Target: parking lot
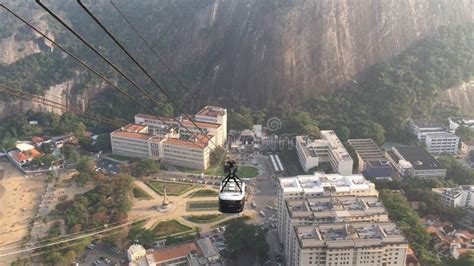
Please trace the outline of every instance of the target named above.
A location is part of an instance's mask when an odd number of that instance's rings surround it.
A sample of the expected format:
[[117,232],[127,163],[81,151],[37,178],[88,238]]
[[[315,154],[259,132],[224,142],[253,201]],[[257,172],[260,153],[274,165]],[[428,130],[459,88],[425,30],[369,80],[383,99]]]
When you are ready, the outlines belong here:
[[97,172],[101,172],[108,175],[114,175],[120,172],[120,163],[104,158],[99,158],[96,163],[96,166],[95,171]]
[[113,252],[112,248],[107,247],[101,243],[96,243],[96,244],[88,246],[83,256],[78,261],[79,265],[114,265],[121,264],[127,262],[126,254],[122,252],[123,253]]

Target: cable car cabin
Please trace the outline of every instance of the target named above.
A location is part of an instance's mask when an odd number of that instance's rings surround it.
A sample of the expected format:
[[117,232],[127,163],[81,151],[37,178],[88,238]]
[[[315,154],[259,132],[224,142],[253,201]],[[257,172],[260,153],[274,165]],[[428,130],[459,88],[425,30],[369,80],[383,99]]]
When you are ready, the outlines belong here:
[[[223,187],[225,180],[222,181],[220,185],[219,202],[219,211],[223,213],[239,213],[243,210],[245,203],[245,183],[239,179],[234,180],[229,180],[223,189]],[[237,181],[241,189],[236,185]]]

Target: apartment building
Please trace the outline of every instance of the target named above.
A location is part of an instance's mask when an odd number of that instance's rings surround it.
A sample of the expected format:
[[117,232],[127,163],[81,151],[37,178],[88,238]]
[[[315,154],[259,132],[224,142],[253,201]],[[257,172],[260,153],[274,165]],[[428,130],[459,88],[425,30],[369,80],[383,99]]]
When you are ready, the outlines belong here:
[[312,175],[304,175],[293,177],[279,179],[278,200],[278,217],[277,228],[280,239],[284,246],[288,261],[290,250],[290,245],[286,244],[289,237],[288,232],[290,224],[288,218],[286,207],[286,200],[302,200],[306,198],[311,198],[329,196],[357,196],[362,197],[379,196],[374,184],[366,180],[360,175],[355,175],[345,176],[338,174],[326,174],[321,172],[317,172]]
[[311,225],[329,223],[334,223],[358,221],[388,221],[388,215],[379,199],[375,196],[362,197],[350,196],[342,196],[338,197],[328,196],[321,196],[323,197],[306,198],[302,200],[285,200],[284,213],[285,224],[284,231],[284,237],[281,239],[285,241],[285,253],[288,262],[294,261],[296,255],[293,251],[295,250],[295,242],[291,240],[294,238],[294,226],[305,225]]
[[450,208],[463,207],[474,207],[474,186],[464,185],[457,188],[433,188],[432,191],[438,195],[444,207]]
[[458,150],[459,141],[459,137],[454,134],[450,132],[444,127],[442,125],[420,120],[410,120],[409,125],[409,130],[420,142],[426,144],[428,152],[434,155],[439,155],[444,153],[451,154],[457,154]]
[[392,174],[392,168],[384,153],[376,144],[372,139],[349,139],[348,142],[353,148],[357,156],[358,160],[358,172],[362,173],[365,177],[386,178],[390,178]]
[[390,222],[364,222],[336,223],[293,226],[294,236],[292,240],[295,243],[293,251],[295,255],[287,265],[325,265],[329,266],[340,265],[380,265],[384,266],[393,265],[405,265],[406,258],[407,254],[408,242],[396,225]]
[[325,162],[329,162],[334,171],[344,175],[352,175],[353,161],[346,149],[333,130],[322,130],[320,133],[321,139],[312,140],[305,136],[296,136],[296,148],[300,163],[304,170],[307,171],[319,165],[319,163]]

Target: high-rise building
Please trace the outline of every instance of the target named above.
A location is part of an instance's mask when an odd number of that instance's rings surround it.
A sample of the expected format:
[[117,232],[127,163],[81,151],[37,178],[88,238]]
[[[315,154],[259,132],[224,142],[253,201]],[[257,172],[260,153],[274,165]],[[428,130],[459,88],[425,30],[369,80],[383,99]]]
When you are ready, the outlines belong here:
[[296,136],[296,148],[300,163],[303,169],[307,171],[323,162],[329,162],[334,171],[344,175],[352,175],[353,161],[346,149],[333,130],[320,130],[321,139],[311,139],[306,136]]
[[325,265],[329,266],[342,265],[351,265],[355,266],[360,265],[379,265],[383,266],[396,265],[405,265],[408,242],[396,225],[390,222],[353,222],[349,223],[331,223],[312,225],[303,225],[294,227],[295,234],[293,241],[295,244],[293,260],[286,265]]
[[373,184],[360,175],[345,176],[338,174],[315,173],[314,175],[305,175],[279,179],[278,200],[278,233],[282,244],[287,265],[404,265],[408,243],[396,226],[390,222],[386,211],[378,197],[378,193]]
[[286,203],[287,200],[303,200],[307,198],[335,196],[364,196],[368,197],[373,196],[379,196],[374,184],[366,180],[360,175],[355,175],[345,176],[338,174],[326,174],[321,172],[317,172],[312,175],[302,175],[294,177],[279,179],[278,200],[278,221],[277,226],[279,237],[285,248],[285,255],[288,263],[291,254],[290,249],[292,245],[286,244],[290,238],[289,232],[291,224],[287,214]]

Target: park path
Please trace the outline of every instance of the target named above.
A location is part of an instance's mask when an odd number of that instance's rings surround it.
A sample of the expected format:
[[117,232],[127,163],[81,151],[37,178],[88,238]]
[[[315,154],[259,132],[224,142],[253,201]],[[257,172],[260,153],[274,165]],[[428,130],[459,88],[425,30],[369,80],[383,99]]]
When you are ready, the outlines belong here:
[[153,198],[146,200],[140,200],[134,203],[134,207],[132,210],[132,216],[139,215],[151,215],[152,217],[148,220],[146,222],[143,227],[147,229],[152,229],[157,223],[161,221],[175,219],[185,225],[198,228],[200,232],[205,233],[209,232],[213,227],[219,223],[245,215],[254,218],[258,214],[252,209],[245,209],[241,214],[229,215],[220,220],[206,224],[196,223],[187,220],[183,217],[194,215],[217,214],[221,213],[217,210],[205,210],[187,211],[187,205],[189,202],[204,201],[216,201],[218,196],[198,197],[193,198],[188,196],[199,190],[208,189],[217,191],[212,185],[201,185],[190,190],[179,196],[168,196],[172,208],[166,212],[159,212],[154,208],[162,203],[162,197],[142,181],[136,180],[135,179],[134,184],[149,194]]
[[148,194],[154,199],[159,199],[162,197],[147,185],[143,182],[139,180],[135,180],[134,183],[136,186],[143,190]]

